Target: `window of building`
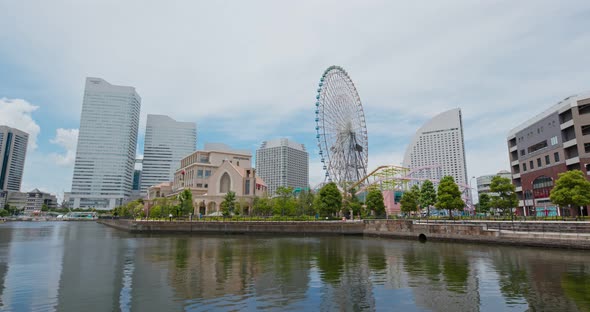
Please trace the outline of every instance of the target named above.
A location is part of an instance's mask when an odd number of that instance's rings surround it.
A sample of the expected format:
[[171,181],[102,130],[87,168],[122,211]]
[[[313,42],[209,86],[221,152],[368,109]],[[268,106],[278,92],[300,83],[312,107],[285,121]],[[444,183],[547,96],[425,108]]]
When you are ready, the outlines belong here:
[[555,152],[554,155],[555,162],[559,162],[560,160],[559,153],[557,152]]
[[549,155],[546,155],[545,157],[545,161],[546,165],[549,165],[550,163],[550,159]]
[[547,147],[548,145],[546,140],[545,140],[528,147],[528,153],[532,153],[536,151],[540,150]]
[[582,136],[583,135],[585,136],[590,134],[590,125],[583,125],[581,128],[582,132]]
[[545,198],[549,197],[550,192],[553,187],[553,181],[550,177],[543,176],[536,178],[533,182],[533,194],[534,198]]
[[538,158],[537,161],[537,167],[542,167],[542,163],[541,158]]
[[197,177],[203,177],[203,171],[204,170],[201,169],[197,170]]
[[584,143],[585,154],[586,153],[590,153],[590,143]]
[[526,172],[527,170],[527,168],[526,163],[524,163],[522,164],[523,172]]
[[211,176],[211,170],[205,170],[205,177],[207,177]]
[[553,146],[558,144],[558,138],[559,137],[555,136],[550,139],[551,141],[551,145]]
[[220,193],[227,193],[230,191],[230,187],[231,181],[228,173],[226,171],[222,176],[220,180]]
[[525,150],[523,149],[524,150],[520,150],[521,157],[522,156],[526,155],[525,154]]
[[584,104],[586,105],[582,105],[578,107],[579,113],[581,115],[587,114],[590,113],[590,104]]
[[529,162],[530,168],[531,170],[534,169],[534,162],[532,160]]

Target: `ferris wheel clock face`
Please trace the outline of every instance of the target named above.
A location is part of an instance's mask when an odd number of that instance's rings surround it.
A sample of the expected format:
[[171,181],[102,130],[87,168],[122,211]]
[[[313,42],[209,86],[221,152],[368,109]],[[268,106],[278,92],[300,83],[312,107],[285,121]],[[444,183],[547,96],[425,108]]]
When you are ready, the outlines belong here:
[[317,88],[315,117],[316,125],[316,136],[321,160],[327,182],[334,182],[344,189],[365,177],[367,172],[368,150],[368,138],[364,113],[360,98],[352,81],[345,70],[338,66],[330,66],[323,74]]

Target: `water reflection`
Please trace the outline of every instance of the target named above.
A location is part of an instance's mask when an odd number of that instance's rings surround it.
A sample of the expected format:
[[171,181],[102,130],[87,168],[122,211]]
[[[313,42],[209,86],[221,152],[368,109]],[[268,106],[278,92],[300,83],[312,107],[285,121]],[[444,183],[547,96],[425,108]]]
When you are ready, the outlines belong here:
[[362,310],[453,311],[590,311],[590,255],[585,252],[437,243],[355,237],[314,237],[129,235],[94,223],[16,223],[0,225],[0,309],[8,311],[41,310],[72,311],[146,311],[269,310],[273,311],[296,310],[354,311]]

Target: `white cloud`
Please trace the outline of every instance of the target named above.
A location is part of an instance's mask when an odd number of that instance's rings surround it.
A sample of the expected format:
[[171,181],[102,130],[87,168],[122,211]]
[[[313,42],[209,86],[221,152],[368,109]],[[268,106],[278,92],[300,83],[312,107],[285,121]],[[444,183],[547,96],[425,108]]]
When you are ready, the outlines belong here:
[[61,166],[71,166],[74,164],[76,152],[76,148],[79,131],[78,129],[69,129],[57,128],[55,137],[49,142],[58,145],[65,149],[65,154],[60,154],[52,153],[51,156],[55,162],[57,164]]
[[[84,3],[65,1],[40,2],[16,1],[0,3],[0,12],[6,12],[0,22],[3,58],[42,82],[42,88],[54,91],[50,109],[70,124],[79,120],[84,77],[99,76],[112,83],[135,86],[142,97],[141,131],[145,130],[145,114],[169,114],[178,120],[196,121],[199,128],[199,142],[223,141],[233,146],[248,145],[276,136],[295,136],[310,150],[310,183],[324,179],[314,146],[313,102],[318,81],[324,69],[333,64],[345,67],[357,87],[363,103],[369,135],[370,168],[383,163],[401,162],[404,150],[416,129],[429,118],[448,109],[460,107],[463,113],[468,171],[472,176],[509,168],[504,135],[516,124],[550,106],[566,96],[587,90],[590,72],[586,64],[590,63],[589,2],[585,0],[562,1],[538,0],[479,2],[466,0],[441,3],[378,1],[303,1],[289,3],[254,1],[232,3],[179,1],[173,5],[153,3],[145,4],[138,11],[134,3],[111,1]],[[189,36],[178,29],[192,29]]]
[[32,113],[36,111],[39,107],[33,105],[22,99],[14,99],[0,98],[0,125],[4,125],[21,130],[29,134],[28,145],[29,150],[35,150],[37,147],[37,137],[40,131],[40,127],[39,126],[32,117]]

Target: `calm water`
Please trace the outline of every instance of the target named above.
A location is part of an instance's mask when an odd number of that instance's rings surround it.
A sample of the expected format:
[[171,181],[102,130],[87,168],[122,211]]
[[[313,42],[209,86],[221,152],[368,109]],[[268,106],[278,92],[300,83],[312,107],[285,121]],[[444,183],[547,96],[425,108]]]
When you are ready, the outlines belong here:
[[132,235],[93,223],[72,222],[30,223],[8,223],[0,225],[0,311],[218,311],[241,310],[354,311],[359,310],[406,311],[590,311],[590,252],[440,243],[354,237],[186,236],[164,236]]

